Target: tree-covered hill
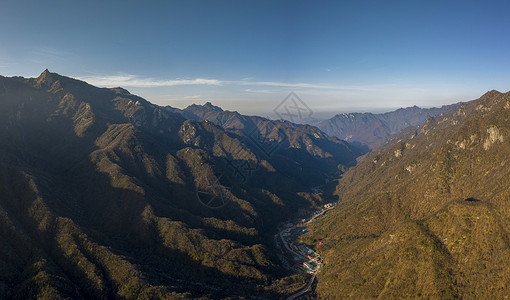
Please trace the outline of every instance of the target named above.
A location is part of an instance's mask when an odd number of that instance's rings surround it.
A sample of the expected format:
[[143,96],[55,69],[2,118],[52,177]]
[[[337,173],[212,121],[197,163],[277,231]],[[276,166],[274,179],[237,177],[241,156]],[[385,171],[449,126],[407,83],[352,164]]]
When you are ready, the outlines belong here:
[[477,100],[462,104],[451,114],[429,119],[424,125],[408,129],[382,149],[367,156],[355,167],[346,172],[338,182],[337,193],[339,203],[333,212],[316,224],[308,238],[308,243],[314,243],[326,261],[326,266],[319,276],[318,293],[320,298],[455,298],[504,298],[510,290],[510,171],[508,167],[510,154],[510,93],[490,91]]
[[285,130],[279,130],[280,124],[268,121],[257,129],[257,139],[248,132],[227,130],[211,122],[194,120],[153,104],[120,88],[98,88],[45,70],[38,78],[0,77],[0,283],[0,298],[78,298],[91,299],[122,298],[220,298],[253,295],[268,298],[283,297],[299,287],[303,278],[282,271],[270,248],[274,226],[301,208],[312,207],[322,201],[310,193],[312,186],[322,182],[325,176],[333,176],[346,165],[352,164],[359,153],[342,141],[329,139],[319,132],[303,134],[296,125],[287,124]]

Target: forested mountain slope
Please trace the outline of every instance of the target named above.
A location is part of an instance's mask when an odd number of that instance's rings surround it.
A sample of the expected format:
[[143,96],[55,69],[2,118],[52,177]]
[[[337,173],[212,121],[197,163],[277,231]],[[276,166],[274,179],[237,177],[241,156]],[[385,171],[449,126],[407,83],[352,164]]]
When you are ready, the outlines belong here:
[[460,105],[453,113],[428,120],[424,125],[404,131],[400,138],[364,158],[360,164],[346,172],[339,181],[337,189],[339,203],[332,213],[317,222],[307,242],[314,243],[327,262],[319,277],[318,292],[320,298],[342,298],[346,297],[365,298],[408,298],[412,297],[431,298],[504,298],[510,291],[510,202],[510,93],[490,91],[477,100]]
[[[86,299],[127,298],[218,298],[257,295],[268,298],[283,297],[291,291],[285,289],[301,278],[284,273],[268,247],[274,226],[303,207],[313,207],[321,198],[310,193],[310,187],[338,171],[337,166],[352,164],[358,153],[341,141],[330,143],[318,135],[304,152],[305,140],[296,140],[276,129],[277,125],[271,123],[261,129],[263,138],[255,139],[242,132],[227,131],[211,122],[191,120],[153,104],[121,88],[109,89],[96,87],[45,70],[38,78],[0,77],[0,262],[0,298],[82,298]],[[315,173],[299,172],[312,166]]]
[[328,176],[325,170],[330,173],[347,166],[353,165],[354,161],[347,160],[365,153],[356,147],[353,147],[348,143],[333,136],[328,136],[316,127],[305,124],[297,124],[284,120],[271,120],[263,117],[243,115],[235,111],[226,111],[208,102],[203,105],[191,105],[183,110],[176,109],[171,107],[166,107],[167,110],[179,113],[186,118],[200,121],[207,120],[237,135],[246,136],[251,139],[261,136],[278,144],[282,144],[279,153],[285,155],[279,155],[271,162],[285,168],[292,165],[289,160],[310,162],[298,169],[289,170],[288,174],[300,173],[309,177],[302,184],[309,183],[311,179],[316,184],[324,182],[324,178]]

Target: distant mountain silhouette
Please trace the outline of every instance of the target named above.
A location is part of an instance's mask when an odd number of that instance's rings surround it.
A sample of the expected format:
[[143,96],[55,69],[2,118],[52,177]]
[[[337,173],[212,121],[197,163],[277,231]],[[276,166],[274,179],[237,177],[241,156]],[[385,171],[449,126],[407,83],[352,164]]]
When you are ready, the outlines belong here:
[[383,145],[390,136],[399,132],[409,126],[415,126],[423,124],[429,118],[450,113],[456,109],[461,103],[443,106],[440,108],[420,108],[416,106],[405,108],[401,108],[397,110],[381,114],[365,113],[345,113],[339,114],[329,119],[312,123],[311,124],[316,126],[328,135],[335,136],[339,138],[362,147],[367,147],[370,149],[376,149]]

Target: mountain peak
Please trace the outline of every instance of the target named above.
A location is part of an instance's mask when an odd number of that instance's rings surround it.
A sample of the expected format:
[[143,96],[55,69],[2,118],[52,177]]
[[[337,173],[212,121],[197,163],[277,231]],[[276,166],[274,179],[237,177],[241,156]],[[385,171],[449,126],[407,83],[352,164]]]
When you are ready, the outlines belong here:
[[120,87],[116,87],[114,88],[110,88],[110,90],[111,90],[118,94],[131,94],[127,89]]
[[202,106],[204,107],[214,111],[221,111],[219,112],[223,111],[223,109],[217,106],[214,106],[211,102],[207,102]]
[[496,90],[491,90],[487,92],[480,98],[488,98],[496,96],[503,94],[502,93]]
[[210,102],[207,102],[203,105],[193,104],[187,107],[185,110],[197,110],[197,109],[202,111],[203,110],[219,112],[223,112],[223,109],[220,107],[214,105]]
[[38,86],[43,85],[51,86],[57,79],[55,78],[59,75],[55,73],[51,73],[48,69],[46,69],[36,78],[36,82]]

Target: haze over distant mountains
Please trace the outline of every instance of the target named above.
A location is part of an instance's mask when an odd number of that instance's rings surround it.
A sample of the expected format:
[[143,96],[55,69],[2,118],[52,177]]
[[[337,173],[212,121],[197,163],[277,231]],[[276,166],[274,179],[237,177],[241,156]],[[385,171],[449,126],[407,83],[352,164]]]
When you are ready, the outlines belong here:
[[[415,126],[423,124],[427,119],[449,113],[455,110],[461,103],[446,105],[439,108],[420,108],[416,106],[405,108],[401,108],[394,111],[379,114],[371,113],[341,113],[327,120],[319,120],[311,118],[304,118],[299,120],[299,124],[309,124],[318,128],[323,132],[332,137],[336,137],[352,144],[366,152],[376,149],[384,144],[388,139],[391,136],[410,126]],[[170,111],[180,113],[186,118],[197,120],[207,120],[225,128],[225,129],[245,131],[262,122],[267,122],[268,119],[256,116],[246,116],[234,111],[225,111],[221,108],[212,104],[210,101],[202,105],[193,104],[182,110],[168,106],[166,108]],[[287,126],[293,123],[287,122]]]
[[399,132],[406,127],[420,125],[429,118],[451,113],[461,104],[459,104],[446,105],[439,108],[420,108],[416,106],[405,108],[401,108],[397,110],[380,114],[368,113],[341,113],[327,120],[312,122],[311,124],[316,126],[328,135],[337,137],[365,148],[376,149],[382,145],[390,136]]

